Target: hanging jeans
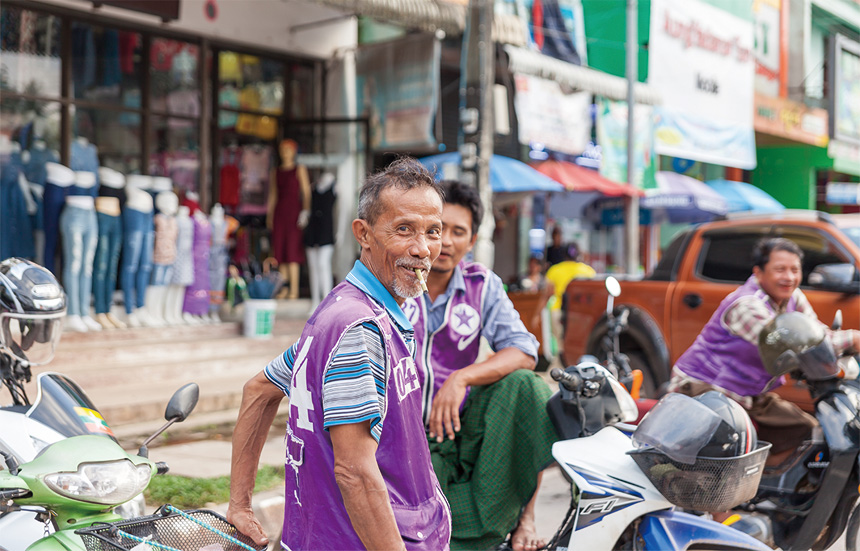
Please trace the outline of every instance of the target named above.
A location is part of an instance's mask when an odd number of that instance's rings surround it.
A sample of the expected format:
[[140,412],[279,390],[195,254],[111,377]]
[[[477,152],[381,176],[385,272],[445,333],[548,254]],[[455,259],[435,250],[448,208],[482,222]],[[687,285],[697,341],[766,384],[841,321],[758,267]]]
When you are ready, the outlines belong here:
[[62,236],[63,252],[63,284],[68,298],[67,311],[68,315],[89,316],[89,306],[91,297],[93,265],[98,238],[98,225],[95,210],[66,205],[60,217],[60,231]]
[[59,222],[61,213],[65,204],[66,197],[69,192],[69,186],[59,186],[48,180],[45,186],[43,197],[44,248],[44,266],[50,271],[56,275],[57,271],[56,257],[59,241],[60,224]]
[[120,280],[124,298],[126,313],[131,314],[135,308],[144,307],[146,291],[153,267],[152,261],[154,237],[153,212],[143,212],[129,208],[123,210],[123,259]]
[[100,314],[109,313],[116,285],[119,259],[122,242],[122,221],[120,216],[114,216],[97,211],[98,231],[98,243],[95,256],[93,280],[93,286],[95,313]]

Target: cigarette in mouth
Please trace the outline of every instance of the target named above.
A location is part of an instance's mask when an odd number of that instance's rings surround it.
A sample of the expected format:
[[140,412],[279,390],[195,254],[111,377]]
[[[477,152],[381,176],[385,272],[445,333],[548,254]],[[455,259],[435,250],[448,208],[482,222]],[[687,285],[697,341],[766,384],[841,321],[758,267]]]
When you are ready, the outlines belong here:
[[420,268],[414,268],[415,273],[423,291],[424,292],[429,294],[429,292],[426,283],[424,279],[423,274]]

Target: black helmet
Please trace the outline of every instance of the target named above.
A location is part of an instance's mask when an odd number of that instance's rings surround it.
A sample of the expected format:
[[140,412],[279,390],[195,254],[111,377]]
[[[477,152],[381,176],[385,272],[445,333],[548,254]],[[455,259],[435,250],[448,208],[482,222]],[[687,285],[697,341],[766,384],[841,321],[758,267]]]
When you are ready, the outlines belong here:
[[66,312],[65,296],[61,287],[50,271],[30,261],[17,258],[11,258],[0,262],[0,352],[11,356],[29,365],[39,365],[49,362],[53,357],[55,348],[60,337],[62,326],[62,319]]
[[836,377],[840,370],[838,359],[825,328],[818,320],[799,312],[790,312],[778,316],[769,322],[759,333],[759,353],[765,368],[771,376],[778,377],[798,369],[810,380],[824,380]]
[[694,398],[675,393],[665,395],[641,421],[631,437],[635,449],[631,454],[657,451],[680,463],[693,464],[700,458],[725,458],[742,456],[756,450],[758,442],[756,431],[746,411],[735,401],[716,391],[710,391]]

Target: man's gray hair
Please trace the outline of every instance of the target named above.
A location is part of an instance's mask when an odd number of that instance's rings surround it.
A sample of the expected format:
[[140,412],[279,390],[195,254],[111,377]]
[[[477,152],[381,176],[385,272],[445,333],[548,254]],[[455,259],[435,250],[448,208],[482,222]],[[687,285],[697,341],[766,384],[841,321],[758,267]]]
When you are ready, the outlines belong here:
[[442,186],[436,181],[431,173],[419,162],[415,159],[410,157],[401,157],[383,169],[369,176],[360,190],[357,216],[372,225],[381,214],[383,206],[380,197],[383,190],[392,187],[400,190],[407,191],[418,188],[427,187],[436,192],[444,204],[444,194]]

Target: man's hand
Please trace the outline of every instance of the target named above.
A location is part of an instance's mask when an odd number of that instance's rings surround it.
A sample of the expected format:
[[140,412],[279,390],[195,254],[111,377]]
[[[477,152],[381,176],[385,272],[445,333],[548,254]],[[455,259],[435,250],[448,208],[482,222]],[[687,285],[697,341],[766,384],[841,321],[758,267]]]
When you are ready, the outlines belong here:
[[232,524],[243,534],[251,538],[257,546],[268,545],[269,541],[261,525],[250,508],[240,508],[236,507],[231,503],[228,507],[226,518],[228,522]]
[[468,386],[462,376],[462,370],[457,370],[450,375],[436,394],[432,402],[429,423],[429,434],[431,438],[436,438],[437,442],[442,442],[446,434],[450,440],[455,438],[455,433],[460,431],[459,409],[465,397]]

